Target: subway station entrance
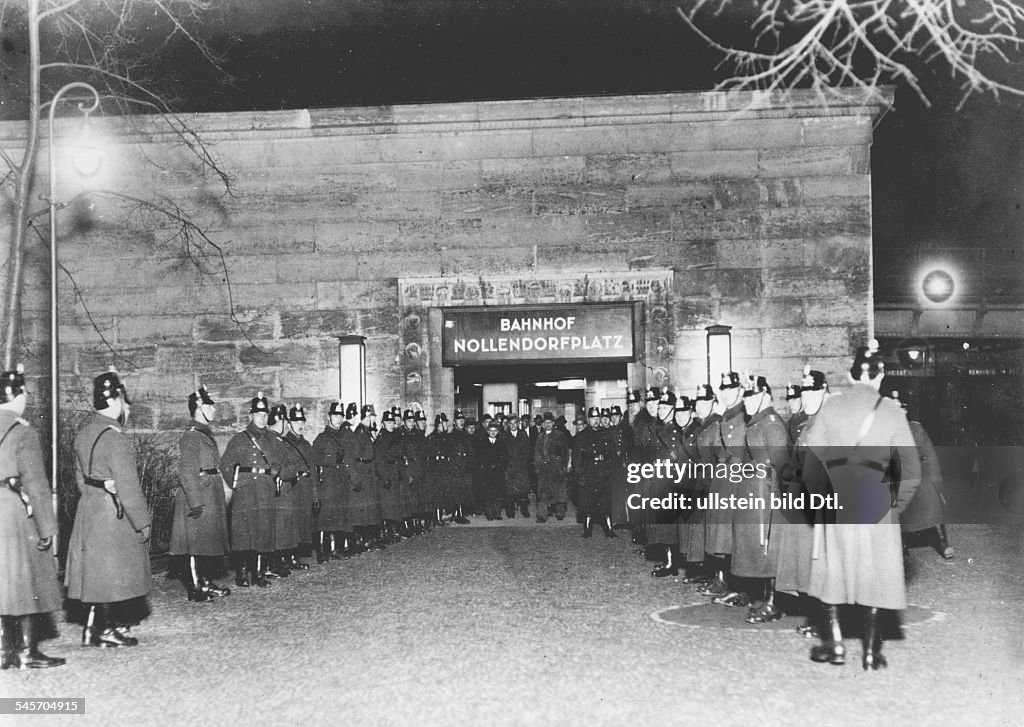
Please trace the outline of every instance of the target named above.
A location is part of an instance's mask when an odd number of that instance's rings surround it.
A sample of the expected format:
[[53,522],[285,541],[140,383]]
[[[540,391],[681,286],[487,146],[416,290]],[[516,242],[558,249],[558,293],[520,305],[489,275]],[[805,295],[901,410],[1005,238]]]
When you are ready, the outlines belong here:
[[623,407],[628,384],[627,363],[557,364],[538,363],[497,366],[463,366],[455,369],[455,408],[479,419],[483,414],[526,415],[532,417],[548,412],[571,421],[576,414],[591,406],[610,407],[616,404]]

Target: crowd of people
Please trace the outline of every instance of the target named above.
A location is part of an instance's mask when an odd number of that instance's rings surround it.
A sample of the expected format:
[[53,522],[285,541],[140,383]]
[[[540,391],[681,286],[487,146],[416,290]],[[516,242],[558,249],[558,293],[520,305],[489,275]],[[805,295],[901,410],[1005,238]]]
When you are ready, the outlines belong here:
[[[906,607],[900,516],[914,502],[903,529],[934,532],[942,557],[952,557],[941,520],[941,478],[923,428],[911,424],[898,403],[880,392],[885,371],[874,347],[860,348],[849,372],[853,385],[843,396],[831,396],[824,374],[806,368],[800,385],[787,387],[788,422],[776,412],[766,378],[725,372],[718,390],[702,384],[692,398],[656,388],[627,391],[625,407],[591,408],[572,422],[544,415],[466,417],[461,411],[436,414],[429,435],[425,411],[395,407],[378,414],[372,404],[331,402],[325,429],[310,442],[305,436],[306,417],[302,405],[271,404],[261,391],[250,401],[248,425],[221,452],[213,433],[217,403],[203,386],[187,396],[190,425],[182,434],[170,551],[189,600],[199,602],[230,596],[230,589],[214,582],[229,557],[237,588],[262,587],[317,564],[381,549],[436,528],[469,524],[471,514],[497,520],[519,516],[563,520],[571,497],[586,539],[598,524],[606,538],[626,530],[647,557],[661,561],[651,575],[677,577],[724,607],[747,607],[747,622],[761,625],[781,618],[775,594],[792,594],[807,621],[797,630],[822,642],[811,650],[811,660],[836,664],[846,661],[837,606],[852,603],[864,607],[864,669],[884,667],[878,611]],[[68,597],[88,606],[82,641],[85,646],[126,647],[139,643],[113,606],[149,593],[151,520],[124,428],[132,402],[113,369],[94,380],[94,415],[76,435],[76,477],[81,494],[70,541],[65,579]],[[44,668],[65,663],[40,653],[33,615],[59,610],[62,601],[50,548],[56,528],[36,433],[21,417],[25,406],[24,374],[18,370],[0,376],[0,464],[6,487],[0,490],[0,519],[6,555],[0,597],[3,631],[3,668]],[[873,514],[845,521],[832,510],[772,507],[771,494],[845,494],[858,503],[882,503]],[[738,497],[763,504],[739,511],[706,504]],[[708,464],[708,469],[676,468],[682,476],[665,476],[657,462]],[[668,495],[702,506],[639,507]],[[739,464],[755,465],[742,479],[722,474]]]

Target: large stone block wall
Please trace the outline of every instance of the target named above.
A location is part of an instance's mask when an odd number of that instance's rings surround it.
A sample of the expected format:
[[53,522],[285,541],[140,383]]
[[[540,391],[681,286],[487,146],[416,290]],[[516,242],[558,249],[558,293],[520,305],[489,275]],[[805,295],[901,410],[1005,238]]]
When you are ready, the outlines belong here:
[[[758,96],[697,93],[189,116],[232,183],[231,193],[154,119],[134,119],[131,128],[109,119],[104,177],[94,184],[185,211],[208,238],[183,238],[173,220],[112,195],[88,193],[60,213],[60,261],[73,278],[60,279],[61,392],[69,404],[88,401],[89,380],[111,363],[120,367],[137,399],[136,426],[161,429],[180,426],[186,415],[183,399],[200,380],[219,395],[227,418],[243,423],[248,399],[260,388],[274,401],[304,402],[318,429],[323,410],[338,391],[337,335],[366,335],[369,400],[388,406],[408,396],[409,372],[435,366],[428,347],[414,364],[406,359],[399,281],[445,278],[560,281],[577,286],[589,276],[670,274],[671,290],[664,292],[669,334],[640,371],[664,370],[668,383],[687,390],[705,378],[704,327],[717,322],[734,326],[734,369],[763,372],[780,390],[808,362],[838,377],[851,350],[871,332],[871,194],[869,156],[875,112],[855,97],[822,113],[808,97],[777,108]],[[29,257],[24,336],[29,350],[46,359],[46,254],[37,242]],[[0,124],[0,142],[10,149],[18,128]]]

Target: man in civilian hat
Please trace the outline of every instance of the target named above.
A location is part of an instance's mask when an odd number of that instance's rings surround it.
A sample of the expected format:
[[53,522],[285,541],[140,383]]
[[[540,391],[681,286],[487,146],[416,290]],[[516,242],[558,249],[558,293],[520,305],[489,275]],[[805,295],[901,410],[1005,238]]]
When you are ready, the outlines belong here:
[[505,480],[506,487],[505,512],[508,519],[515,518],[517,506],[523,517],[529,517],[529,497],[532,487],[530,473],[532,465],[533,444],[528,433],[529,421],[528,414],[521,417],[509,417],[510,430],[504,434],[509,448],[509,460]]
[[351,475],[352,485],[352,492],[350,497],[353,527],[363,547],[381,550],[385,545],[383,537],[383,516],[381,496],[381,488],[376,467],[374,442],[376,429],[376,413],[373,404],[364,404],[360,410],[360,422],[354,429],[345,453]]
[[485,437],[477,445],[477,459],[479,470],[478,482],[480,502],[488,521],[502,520],[501,510],[506,491],[506,475],[510,459],[510,455],[508,443],[501,430],[501,424],[493,418],[487,421]]
[[744,464],[753,464],[755,468],[751,476],[744,478],[737,488],[737,494],[755,503],[764,502],[765,506],[738,512],[734,518],[732,572],[736,577],[759,582],[763,592],[763,599],[759,605],[748,612],[747,623],[759,624],[778,620],[782,613],[775,607],[774,596],[779,547],[779,537],[772,527],[781,521],[781,513],[771,507],[771,497],[780,495],[781,473],[789,458],[788,439],[785,425],[772,406],[772,391],[764,376],[748,375],[742,402],[748,418],[746,425],[746,450],[742,460]]
[[[350,462],[346,460],[347,445],[352,434],[351,427],[347,430],[342,426],[347,413],[340,401],[334,401],[330,404],[325,429],[315,439],[312,446],[312,464],[315,473],[316,491],[319,497],[319,508],[316,513],[314,542],[318,563],[341,558],[338,546],[342,543],[345,533],[351,530],[350,505],[352,486],[350,479]],[[347,409],[351,412],[358,407],[352,402]],[[315,511],[317,500],[313,499]]]
[[582,538],[592,538],[594,521],[600,523],[607,537],[615,537],[611,529],[609,520],[609,483],[606,471],[608,462],[607,451],[607,441],[603,431],[599,428],[601,410],[597,407],[590,407],[587,412],[587,417],[573,439],[572,458],[572,466],[576,476],[578,491],[577,501],[579,513],[584,525]]
[[302,436],[306,422],[306,417],[302,403],[297,403],[288,410],[287,426],[283,439],[297,468],[296,475],[297,480],[292,492],[293,504],[293,520],[297,547],[288,556],[288,566],[293,570],[306,570],[309,566],[297,558],[302,553],[308,554],[312,550],[313,536],[313,502],[320,502],[315,472],[312,444]]
[[0,573],[0,669],[30,669],[56,667],[64,664],[66,659],[46,656],[38,650],[40,620],[50,618],[44,615],[60,609],[62,597],[51,548],[58,527],[51,502],[51,489],[47,479],[37,433],[22,416],[27,402],[23,367],[19,364],[15,370],[0,374],[0,512]]
[[180,568],[189,600],[199,602],[230,594],[230,590],[218,586],[210,581],[209,576],[222,570],[224,556],[231,552],[227,531],[225,485],[219,469],[220,453],[211,428],[216,416],[215,402],[205,388],[201,386],[189,395],[187,405],[191,420],[190,425],[180,437],[178,466],[179,486],[174,493],[174,516],[169,550],[172,556],[187,559],[187,563]]
[[146,596],[151,588],[149,549],[151,522],[147,503],[139,481],[134,450],[123,430],[130,412],[130,398],[116,370],[112,368],[96,378],[93,387],[93,406],[96,411],[75,438],[76,479],[80,495],[69,545],[65,582],[68,598],[81,601],[90,607],[81,643],[86,646],[113,647],[136,646],[139,640],[129,635],[111,605]]
[[272,458],[277,446],[273,434],[267,429],[270,407],[267,399],[260,390],[250,402],[249,425],[230,440],[220,461],[221,474],[234,491],[230,512],[232,550],[234,554],[236,571],[236,585],[243,587],[271,585],[264,575],[269,566],[269,556],[276,548],[276,507],[279,467]]
[[549,511],[553,509],[558,521],[565,518],[567,495],[567,471],[570,454],[570,445],[568,437],[563,431],[555,428],[555,416],[550,412],[545,412],[542,419],[542,430],[537,440],[534,451],[534,463],[538,478],[537,509],[536,522],[546,522]]
[[462,410],[456,410],[453,417],[454,428],[448,435],[449,456],[451,457],[451,501],[455,509],[454,523],[470,524],[465,512],[472,512],[475,501],[473,488],[476,465],[475,450],[471,436],[466,427],[467,420]]

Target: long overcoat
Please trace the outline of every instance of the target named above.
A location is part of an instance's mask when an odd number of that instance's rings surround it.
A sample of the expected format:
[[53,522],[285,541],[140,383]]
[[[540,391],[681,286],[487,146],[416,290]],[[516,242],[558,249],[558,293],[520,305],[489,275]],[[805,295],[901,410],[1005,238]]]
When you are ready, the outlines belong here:
[[772,527],[781,520],[771,508],[771,496],[780,494],[780,473],[789,460],[788,437],[785,424],[770,405],[753,415],[747,423],[745,432],[746,446],[742,461],[757,466],[752,477],[744,476],[736,486],[736,494],[751,501],[763,502],[765,506],[734,511],[731,573],[739,577],[758,578],[775,578],[780,540]]
[[[773,538],[778,537],[779,548],[776,575],[776,590],[789,593],[806,593],[809,587],[813,549],[814,523],[817,519],[818,512],[805,508],[800,510],[789,510],[774,529]],[[788,424],[790,437],[795,437],[791,450],[788,464],[783,469],[781,488],[783,492],[806,498],[808,493],[803,481],[803,468],[806,455],[806,432],[813,417],[802,411],[793,416]],[[792,421],[800,417],[795,427]]]
[[538,479],[538,491],[537,495],[538,513],[545,513],[547,505],[567,502],[567,469],[570,453],[570,445],[568,435],[560,430],[554,428],[551,432],[542,431],[538,437],[534,452],[534,464]]
[[[824,494],[835,492],[843,509],[835,513],[836,523],[815,526],[815,551],[808,594],[827,604],[859,604],[871,607],[901,609],[907,607],[899,516],[913,497],[920,479],[920,461],[914,450],[913,436],[903,410],[894,401],[880,396],[874,388],[866,384],[855,384],[846,394],[827,399],[807,430],[808,453],[803,472],[805,484],[811,493]],[[901,478],[894,503],[884,475],[894,456],[899,458]]]
[[693,417],[690,422],[678,432],[681,451],[679,465],[688,469],[682,481],[678,486],[688,499],[688,504],[682,509],[678,523],[678,547],[680,554],[686,556],[695,548],[699,553],[699,557],[694,559],[693,562],[703,561],[704,533],[704,523],[700,512],[694,509],[695,499],[699,488],[696,476],[692,473],[692,464],[698,460],[697,437],[700,430],[700,421]]
[[355,427],[348,439],[345,453],[351,475],[352,491],[350,498],[351,525],[358,527],[380,527],[383,521],[380,484],[375,467],[374,439],[370,428],[361,423]]
[[626,481],[627,473],[626,469],[633,446],[633,429],[623,420],[616,426],[614,425],[605,430],[605,449],[608,460],[605,473],[609,495],[609,513],[613,524],[617,525],[629,522],[631,517],[627,502],[632,486]]
[[[227,523],[224,483],[219,469],[220,453],[211,428],[206,424],[195,422],[181,435],[179,442],[178,477],[180,485],[174,492],[173,522],[169,550],[172,555],[222,556],[230,551]],[[202,506],[202,512],[198,518],[189,517],[190,510]]]
[[317,490],[320,500],[321,506],[314,523],[316,530],[329,532],[350,530],[352,524],[350,515],[352,486],[350,475],[351,462],[346,458],[347,445],[352,435],[351,430],[334,429],[329,426],[316,437],[312,446],[313,467],[318,484]]
[[476,456],[478,464],[478,500],[481,504],[486,505],[500,502],[504,500],[506,493],[506,473],[509,465],[510,453],[507,439],[499,434],[493,442],[486,436],[476,444]]
[[509,450],[509,459],[505,482],[507,497],[517,500],[523,500],[528,498],[531,488],[532,450],[533,444],[526,430],[516,430],[501,434],[507,439]]
[[426,439],[424,431],[417,427],[412,429],[402,428],[399,451],[399,467],[400,481],[405,499],[404,507],[407,514],[418,513],[433,509],[434,505],[425,499],[424,480],[426,469]]
[[[9,410],[0,410],[0,538],[0,550],[5,555],[0,560],[0,615],[17,616],[56,611],[62,607],[61,595],[52,550],[41,551],[37,547],[39,540],[56,536],[57,530],[49,484],[46,478],[38,436],[28,423]],[[9,484],[10,478],[19,478],[19,483]]]
[[293,521],[296,543],[305,545],[313,543],[313,520],[312,503],[319,500],[312,445],[304,438],[290,430],[285,435],[283,440],[297,469],[296,475],[297,479],[292,492]]
[[448,498],[451,505],[468,505],[474,502],[473,480],[476,469],[476,460],[474,442],[470,435],[463,429],[455,429],[448,433],[448,446],[451,465]]
[[[220,460],[220,471],[225,480],[231,484],[234,490],[230,507],[231,545],[233,552],[252,551],[267,553],[276,550],[276,519],[275,479],[270,470],[273,465],[272,453],[277,445],[271,438],[275,435],[266,428],[260,429],[251,422],[245,429],[235,434],[229,442]],[[244,472],[240,469],[261,470]]]
[[[65,580],[69,598],[87,603],[111,603],[144,596],[151,590],[151,572],[148,543],[140,542],[140,532],[151,525],[151,517],[139,480],[134,451],[128,438],[115,420],[96,413],[85,424],[76,437],[74,447],[76,455],[76,480],[81,496],[79,500],[69,546]],[[86,475],[98,480],[113,480],[124,516],[119,519],[112,497],[106,490],[85,484]]]
[[944,523],[943,510],[941,495],[943,487],[942,475],[937,455],[933,443],[922,425],[916,421],[909,422],[916,448],[916,452],[920,462],[921,474],[920,484],[914,496],[900,517],[901,528],[903,532],[915,532],[927,529]]
[[577,485],[577,506],[580,514],[602,519],[606,516],[601,506],[607,506],[607,497],[601,497],[608,483],[603,469],[605,462],[605,445],[603,432],[589,426],[579,430],[572,440],[572,465]]
[[403,485],[400,469],[401,455],[401,434],[396,430],[381,430],[374,443],[374,465],[380,485],[380,498],[382,517],[386,520],[401,520],[409,514],[405,509],[408,491]]
[[[746,449],[746,434],[745,415],[742,402],[724,412],[716,430],[718,440],[715,447],[716,465],[737,466],[743,461]],[[706,546],[707,553],[720,555],[733,553],[733,534],[732,527],[734,512],[729,509],[711,509],[707,511]],[[722,498],[727,498],[737,493],[737,485],[726,476],[711,476],[708,485],[708,495],[716,493]]]
[[451,477],[451,466],[449,444],[449,435],[440,429],[436,429],[425,438],[425,453],[426,463],[424,481],[424,499],[428,504],[431,510],[440,509],[447,509],[453,506],[454,502],[450,499],[448,490]]

